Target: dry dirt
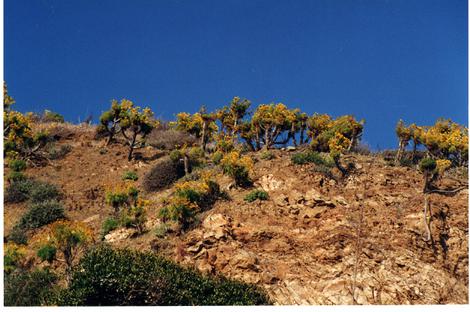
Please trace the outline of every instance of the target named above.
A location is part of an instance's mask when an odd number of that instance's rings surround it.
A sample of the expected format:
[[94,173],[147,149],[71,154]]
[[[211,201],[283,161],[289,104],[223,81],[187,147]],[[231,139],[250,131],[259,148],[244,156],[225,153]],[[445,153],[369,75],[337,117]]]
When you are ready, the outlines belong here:
[[[433,241],[427,242],[424,234],[422,180],[421,174],[412,168],[387,166],[379,157],[351,155],[350,159],[356,164],[356,171],[344,181],[336,182],[313,171],[314,165],[294,165],[290,163],[290,151],[276,151],[274,160],[260,160],[258,155],[252,154],[257,161],[252,175],[256,187],[265,189],[269,194],[269,200],[247,203],[243,199],[250,190],[228,188],[231,180],[220,175],[218,182],[230,195],[230,200],[218,201],[212,209],[200,215],[198,224],[194,228],[179,236],[173,234],[165,238],[157,238],[153,229],[159,222],[155,216],[163,198],[172,192],[171,188],[158,193],[143,195],[155,203],[149,213],[149,231],[142,236],[131,237],[123,230],[114,231],[107,239],[114,245],[154,251],[210,274],[222,274],[248,282],[257,283],[265,288],[276,304],[409,304],[468,303],[468,189],[453,196],[431,195]],[[93,229],[98,241],[101,224],[112,212],[112,208],[105,204],[104,196],[107,189],[120,182],[123,172],[134,169],[141,178],[164,153],[151,148],[140,150],[140,159],[128,163],[125,147],[117,144],[105,148],[103,141],[93,140],[93,127],[74,127],[71,134],[60,140],[60,144],[69,144],[74,148],[65,158],[53,161],[47,166],[27,169],[26,174],[59,185],[64,195],[63,200],[69,219],[84,221]],[[26,209],[24,204],[6,204],[4,211],[6,235]],[[456,183],[450,179],[443,179],[442,186],[450,186]]]

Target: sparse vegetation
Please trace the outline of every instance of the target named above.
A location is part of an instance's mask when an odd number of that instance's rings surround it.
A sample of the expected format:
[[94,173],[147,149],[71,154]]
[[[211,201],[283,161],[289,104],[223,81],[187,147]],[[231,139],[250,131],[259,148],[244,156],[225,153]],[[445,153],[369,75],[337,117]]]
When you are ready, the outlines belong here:
[[136,172],[132,171],[127,171],[123,174],[122,178],[123,180],[127,180],[136,181],[138,180],[138,176]]
[[5,276],[4,283],[4,302],[5,306],[32,306],[53,305],[55,301],[55,293],[56,283],[58,279],[56,275],[51,272],[47,269],[36,269],[30,272],[26,271],[19,271]]
[[244,200],[248,202],[252,202],[258,199],[259,200],[267,200],[269,197],[267,192],[263,190],[255,190],[251,192],[246,196],[245,196]]
[[106,235],[112,231],[118,228],[119,224],[119,221],[112,217],[108,217],[103,223],[101,229],[101,239],[103,240]]
[[13,171],[17,172],[21,172],[25,170],[27,167],[27,165],[25,161],[21,159],[13,159],[8,162],[8,164],[9,168]]

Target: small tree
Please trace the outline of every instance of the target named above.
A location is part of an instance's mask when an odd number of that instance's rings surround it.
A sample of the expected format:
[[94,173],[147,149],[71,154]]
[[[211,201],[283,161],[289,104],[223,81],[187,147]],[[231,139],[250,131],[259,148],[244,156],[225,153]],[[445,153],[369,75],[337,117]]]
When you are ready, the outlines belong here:
[[[80,222],[68,221],[58,221],[48,226],[46,230],[33,239],[33,245],[39,246],[39,250],[43,250],[44,246],[48,246],[48,249],[55,249],[54,253],[47,260],[53,261],[56,260],[63,261],[66,266],[66,275],[67,281],[69,281],[71,272],[74,262],[78,255],[82,253],[90,243],[92,243],[93,239],[91,230],[84,224]],[[56,252],[58,252],[62,255],[63,259],[56,258]]]
[[[153,112],[148,108],[141,109],[140,107],[134,106],[133,102],[125,99],[120,102],[113,100],[110,110],[103,113],[100,118],[101,123],[98,132],[106,134],[108,136],[107,145],[109,145],[113,140],[116,134],[121,133],[126,140],[126,143],[129,147],[128,160],[131,160],[135,149],[143,146],[145,137],[157,126],[158,122],[153,119]],[[140,141],[137,139],[140,135]]]

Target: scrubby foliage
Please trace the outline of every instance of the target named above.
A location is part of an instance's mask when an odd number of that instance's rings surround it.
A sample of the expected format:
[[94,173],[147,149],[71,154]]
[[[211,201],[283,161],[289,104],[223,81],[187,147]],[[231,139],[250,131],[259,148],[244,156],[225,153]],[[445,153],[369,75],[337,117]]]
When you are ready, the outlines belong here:
[[221,161],[221,165],[225,174],[226,174],[234,179],[236,185],[244,187],[253,184],[249,176],[249,173],[253,166],[253,162],[251,158],[247,156],[241,156],[238,151],[232,151],[224,156]]
[[19,172],[24,171],[27,167],[27,165],[25,161],[21,159],[11,159],[8,163],[8,167],[13,171]]
[[159,149],[170,150],[176,149],[186,145],[187,146],[191,146],[196,143],[196,137],[192,135],[187,132],[171,128],[169,124],[164,124],[152,130],[152,131],[148,136],[146,142],[151,146]]
[[48,261],[46,262],[52,263],[56,258],[57,249],[55,246],[48,244],[46,244],[42,246],[37,252],[38,257],[43,261]]
[[127,180],[136,181],[138,180],[138,176],[136,172],[134,171],[127,171],[123,174],[122,178],[123,180]]
[[28,200],[35,202],[40,202],[42,201],[56,199],[60,194],[56,186],[45,182],[38,181],[25,177],[21,177],[17,179],[15,178],[11,180],[9,185],[5,191],[5,202],[9,202],[13,203],[22,202]]
[[399,146],[395,161],[398,164],[403,158],[404,153],[409,141],[413,141],[413,151],[411,159],[414,160],[418,146],[423,146],[430,157],[434,159],[446,159],[452,162],[452,166],[460,166],[468,164],[468,128],[453,122],[449,119],[438,119],[433,126],[419,126],[413,123],[407,127],[401,119],[396,126],[396,133],[399,140]]
[[194,217],[197,213],[210,208],[218,198],[223,197],[218,184],[212,180],[210,173],[204,173],[199,179],[192,181],[184,181],[180,182],[175,185],[175,194],[166,200],[165,207],[160,210],[159,215],[164,223],[169,221],[176,222],[185,230],[194,220]]
[[110,232],[118,228],[119,224],[119,221],[116,219],[112,217],[108,217],[103,223],[101,229],[101,239],[103,240],[106,235]]
[[158,191],[171,185],[178,179],[185,175],[184,165],[179,162],[175,162],[167,158],[168,159],[163,159],[158,163],[144,176],[142,185],[146,192],[153,192]]
[[263,190],[254,190],[245,196],[244,200],[248,202],[252,202],[258,199],[261,200],[267,200],[269,197],[267,192]]
[[16,269],[21,266],[21,264],[24,259],[26,253],[26,249],[23,245],[17,244],[14,242],[9,242],[5,244],[4,245],[4,270],[5,274],[8,274],[12,272]]
[[140,107],[134,106],[133,102],[125,99],[124,99],[119,102],[115,100],[112,100],[111,108],[100,116],[100,125],[97,129],[98,133],[106,135],[108,138],[107,144],[110,144],[118,133],[121,133],[129,147],[128,160],[132,160],[133,151],[137,148],[144,146],[146,136],[159,124],[153,117],[153,112],[148,108],[141,109]]
[[149,253],[145,253],[126,250],[114,250],[109,247],[102,246],[88,252],[81,260],[79,266],[74,269],[70,285],[60,296],[59,305],[78,305],[105,306],[112,305],[116,306],[127,305],[248,305],[270,304],[268,298],[261,289],[255,286],[217,277],[206,277],[190,269],[182,268],[174,263]]
[[210,139],[211,140],[213,135],[218,131],[218,127],[216,123],[217,115],[214,113],[209,113],[203,105],[200,110],[196,113],[192,115],[188,113],[182,112],[176,115],[177,119],[174,125],[176,130],[184,131],[190,134],[195,136],[200,142],[200,147],[204,150],[206,149],[206,145]]
[[5,276],[4,281],[4,302],[5,306],[32,306],[53,305],[55,302],[55,288],[58,277],[46,269],[37,269],[31,272],[25,271],[19,271]]
[[307,152],[302,152],[296,153],[291,156],[291,159],[292,163],[296,164],[300,164],[313,163],[317,165],[323,165],[329,167],[335,166],[334,165],[331,160],[323,156],[319,153],[314,151],[305,151]]
[[57,220],[63,219],[65,218],[64,211],[62,204],[55,200],[50,200],[31,204],[28,211],[21,218],[17,225],[20,229],[25,230],[38,228],[45,225],[49,224]]

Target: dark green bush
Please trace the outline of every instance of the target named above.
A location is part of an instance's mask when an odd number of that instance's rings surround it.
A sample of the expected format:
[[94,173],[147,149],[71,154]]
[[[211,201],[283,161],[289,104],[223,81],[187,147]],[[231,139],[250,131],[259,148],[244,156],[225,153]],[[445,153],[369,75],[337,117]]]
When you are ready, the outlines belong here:
[[47,270],[36,270],[32,272],[16,272],[4,276],[4,302],[5,306],[30,306],[53,305],[55,296],[54,291],[57,278],[55,275]]
[[419,164],[419,167],[422,172],[433,172],[437,167],[436,161],[434,159],[430,158],[425,158],[421,160]]
[[145,191],[150,192],[154,192],[160,190],[169,186],[177,180],[185,175],[184,166],[183,164],[178,162],[174,162],[169,159],[165,159],[167,160],[163,160],[157,164],[144,176],[143,181],[143,186]]
[[258,199],[261,200],[266,200],[269,198],[268,193],[263,190],[255,190],[251,192],[243,199],[248,202],[252,202]]
[[28,211],[23,215],[18,224],[17,224],[19,228],[24,230],[38,228],[42,226],[53,222],[65,218],[64,211],[62,204],[55,200],[50,200],[31,204]]
[[56,122],[63,123],[64,121],[64,117],[60,114],[59,113],[47,110],[45,110],[41,118],[41,121],[44,122]]
[[333,162],[323,157],[320,153],[313,151],[307,151],[309,152],[297,153],[292,155],[291,157],[291,161],[295,164],[300,164],[313,163],[317,165],[322,165],[330,167],[331,167],[335,166]]
[[101,237],[103,240],[105,236],[110,232],[118,228],[119,224],[118,220],[115,220],[117,219],[110,217],[112,218],[108,218],[103,222],[101,232]]
[[16,181],[12,181],[5,191],[5,199],[4,197],[5,202],[14,203],[22,202],[28,200],[30,196],[31,190],[36,186],[37,182],[31,179],[27,179],[21,180],[21,179]]
[[27,178],[22,172],[12,171],[7,175],[7,177],[6,178],[9,183],[17,182],[18,181],[23,181],[27,179]]
[[55,246],[48,244],[46,244],[39,249],[37,253],[38,257],[43,261],[48,261],[50,264],[55,259],[57,250]]
[[53,160],[62,158],[66,155],[72,150],[72,146],[68,144],[65,144],[57,146],[57,144],[48,144],[47,148],[46,150],[48,155],[47,156],[48,158]]
[[13,171],[19,172],[24,171],[27,167],[27,165],[25,161],[20,159],[12,159],[14,160],[10,160],[8,163],[9,168]]
[[192,269],[183,268],[172,262],[148,252],[144,253],[128,250],[114,250],[109,247],[102,246],[88,252],[81,260],[79,265],[74,269],[69,287],[59,297],[58,305],[84,305],[89,306],[116,305],[250,305],[271,304],[262,290],[255,286],[218,277],[212,277],[204,276]]
[[31,190],[29,195],[29,199],[34,203],[36,203],[44,201],[56,199],[60,194],[58,189],[55,185],[44,182],[36,182],[34,186]]
[[272,151],[263,151],[260,156],[261,159],[266,160],[270,160],[274,158],[274,155]]
[[138,176],[136,172],[132,171],[128,171],[124,173],[122,177],[122,180],[127,180],[136,181],[138,180]]
[[7,238],[9,242],[10,241],[11,241],[17,244],[23,244],[23,245],[27,244],[27,237],[25,231],[22,229],[17,225],[15,225],[11,231]]

